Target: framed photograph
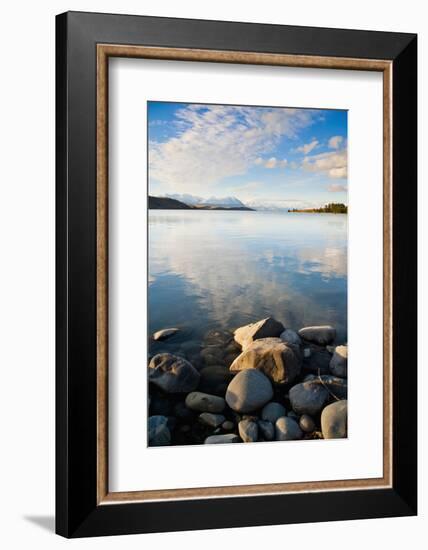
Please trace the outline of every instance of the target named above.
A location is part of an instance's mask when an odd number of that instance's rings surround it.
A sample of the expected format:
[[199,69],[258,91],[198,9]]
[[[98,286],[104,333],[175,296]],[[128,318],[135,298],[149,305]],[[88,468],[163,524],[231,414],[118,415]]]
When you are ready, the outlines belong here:
[[416,295],[416,98],[417,38],[410,34],[69,12],[57,16],[57,412],[57,534],[74,537],[415,515],[417,510]]

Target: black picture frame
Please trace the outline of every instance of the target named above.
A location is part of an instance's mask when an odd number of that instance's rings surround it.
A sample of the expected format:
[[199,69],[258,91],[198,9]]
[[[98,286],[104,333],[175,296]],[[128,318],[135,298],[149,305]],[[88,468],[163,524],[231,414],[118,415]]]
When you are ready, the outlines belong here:
[[[56,400],[56,533],[66,537],[76,537],[311,522],[416,515],[417,508],[417,229],[417,35],[410,34],[150,17],[68,12],[56,17]],[[393,268],[392,319],[393,482],[390,488],[333,491],[150,502],[132,502],[103,505],[97,504],[97,462],[96,277],[97,267],[96,182],[97,162],[96,47],[99,43],[266,53],[392,61],[393,98],[392,121],[392,264]]]

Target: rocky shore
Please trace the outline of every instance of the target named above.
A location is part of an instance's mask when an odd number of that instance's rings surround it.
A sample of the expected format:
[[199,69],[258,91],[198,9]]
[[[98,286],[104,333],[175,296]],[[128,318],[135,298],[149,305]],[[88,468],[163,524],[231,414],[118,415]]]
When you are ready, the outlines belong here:
[[[296,332],[271,317],[239,328],[234,331],[212,330],[205,334],[203,341],[185,340],[172,347],[170,343],[179,338],[180,330],[174,327],[158,331],[151,336],[148,372],[149,388],[149,411],[148,430],[149,446],[230,443],[343,438],[347,437],[347,345],[336,342],[336,330],[331,326],[304,327]],[[162,349],[162,343],[168,343],[167,349]]]

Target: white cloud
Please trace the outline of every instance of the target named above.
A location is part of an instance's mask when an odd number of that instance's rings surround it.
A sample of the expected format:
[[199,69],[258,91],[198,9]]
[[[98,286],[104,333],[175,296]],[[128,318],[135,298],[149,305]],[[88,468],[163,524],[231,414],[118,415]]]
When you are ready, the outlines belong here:
[[179,134],[164,142],[150,142],[149,153],[150,178],[156,180],[172,191],[185,187],[187,191],[197,191],[214,184],[225,178],[244,174],[255,164],[286,166],[286,161],[274,159],[262,160],[261,155],[273,151],[283,137],[295,138],[300,129],[308,126],[313,122],[316,111],[296,109],[264,108],[206,105],[190,105],[177,110],[175,126],[179,129]]
[[339,148],[342,143],[344,138],[341,136],[334,136],[329,139],[328,144],[329,148],[334,149],[339,149]]
[[309,153],[319,145],[319,144],[318,140],[315,139],[309,143],[303,145],[297,148],[297,151],[305,154],[306,155]]
[[264,161],[264,166],[269,169],[285,167],[287,164],[287,160],[285,159],[281,160],[274,157],[272,157],[265,162]]
[[275,157],[271,157],[267,162],[266,160],[265,166],[266,168],[270,168],[271,169],[276,167],[277,163],[277,159]]
[[315,155],[304,157],[302,164],[302,168],[308,171],[327,174],[331,178],[337,179],[346,178],[347,176],[347,149],[340,150],[342,151],[327,152]]
[[327,188],[328,191],[331,192],[346,192],[347,190],[347,189],[346,185],[339,184],[333,183],[335,184],[330,184]]

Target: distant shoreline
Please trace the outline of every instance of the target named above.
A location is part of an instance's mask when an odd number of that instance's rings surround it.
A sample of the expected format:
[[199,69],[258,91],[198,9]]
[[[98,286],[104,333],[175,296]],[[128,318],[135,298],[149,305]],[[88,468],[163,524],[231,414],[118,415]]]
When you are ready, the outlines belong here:
[[340,214],[347,214],[347,210],[346,212],[335,212],[320,210],[315,209],[307,210],[300,210],[294,209],[292,210],[290,209],[286,212],[291,213],[321,213]]
[[[236,201],[242,205],[227,205],[227,203],[223,204],[217,204],[201,203],[189,204],[177,199],[168,197],[159,197],[149,195],[148,200],[148,206],[149,210],[191,210],[198,211],[202,210],[209,211],[257,211],[257,208],[252,208],[239,201]],[[348,208],[344,203],[329,203],[322,207],[318,208],[298,209],[296,208],[287,210],[288,213],[322,213],[347,214]],[[261,211],[266,211],[262,207]]]
[[254,209],[245,206],[239,207],[229,206],[231,207],[212,205],[189,205],[179,200],[166,197],[159,197],[149,196],[148,205],[149,209],[178,210],[182,209],[185,210],[216,210],[229,211],[227,210],[236,211],[254,211]]
[[341,203],[330,203],[320,208],[298,209],[289,209],[288,212],[291,213],[322,213],[343,214],[348,214],[348,208],[345,204]]

